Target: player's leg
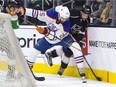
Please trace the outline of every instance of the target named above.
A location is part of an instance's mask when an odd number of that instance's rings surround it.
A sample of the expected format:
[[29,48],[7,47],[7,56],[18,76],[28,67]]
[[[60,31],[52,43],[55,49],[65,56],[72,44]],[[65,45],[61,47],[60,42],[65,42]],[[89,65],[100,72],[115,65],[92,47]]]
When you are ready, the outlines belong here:
[[45,56],[46,56],[44,60],[48,67],[52,66],[53,65],[52,60],[52,58],[54,58],[62,55],[63,51],[62,46],[54,46],[54,47],[49,49],[49,50],[46,51]]
[[[79,74],[83,81],[85,77],[85,74],[83,68],[84,67],[83,64],[84,60],[83,59],[83,55],[81,51],[81,48],[77,42],[74,42],[72,45],[76,47],[77,48],[75,48],[71,46],[70,49],[72,50],[74,57],[74,59],[78,68],[78,70]],[[78,48],[80,50],[75,49]]]
[[27,59],[27,63],[29,67],[31,72],[32,72],[32,74],[37,81],[44,81],[45,79],[45,77],[39,77],[35,76],[32,70],[33,66],[34,62],[35,63],[37,56],[38,55],[41,53],[40,51],[34,48],[33,48],[31,53]]
[[37,56],[38,55],[42,53],[38,50],[34,48],[32,48],[31,52],[28,57],[27,59],[27,63],[28,63],[30,69],[34,68],[33,67],[34,62],[35,63]]
[[46,38],[43,38],[39,41],[38,42],[31,51],[30,55],[28,56],[27,61],[29,67],[35,79],[39,81],[43,81],[46,79],[43,77],[36,77],[33,73],[32,71],[33,65],[35,62],[37,58],[37,54],[38,55],[42,53],[46,53],[45,52],[49,47],[50,44],[44,39]]
[[38,55],[42,53],[43,55],[48,48],[49,48],[49,43],[44,39],[46,38],[42,38],[42,39],[38,41],[36,45],[35,44],[34,48],[32,48],[31,52],[27,58],[27,62],[30,68],[32,67],[37,58],[37,54]]
[[70,58],[73,54],[72,52],[68,47],[67,49],[63,48],[63,52],[65,53],[62,54],[61,65],[58,71],[58,75],[60,75],[61,76],[66,68],[67,68],[68,64],[69,64]]

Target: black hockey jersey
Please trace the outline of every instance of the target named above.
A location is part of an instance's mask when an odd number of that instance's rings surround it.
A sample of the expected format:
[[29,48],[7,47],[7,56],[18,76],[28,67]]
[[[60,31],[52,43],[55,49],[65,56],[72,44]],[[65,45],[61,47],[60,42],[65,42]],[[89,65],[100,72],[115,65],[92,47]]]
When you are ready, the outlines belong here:
[[90,22],[90,19],[88,15],[88,18],[86,20],[82,20],[81,13],[82,12],[76,9],[71,9],[70,12],[71,14],[70,19],[71,25],[71,29],[70,34],[72,34],[72,35],[81,46],[81,43],[79,43],[83,41],[82,40],[84,36],[88,26],[89,26]]

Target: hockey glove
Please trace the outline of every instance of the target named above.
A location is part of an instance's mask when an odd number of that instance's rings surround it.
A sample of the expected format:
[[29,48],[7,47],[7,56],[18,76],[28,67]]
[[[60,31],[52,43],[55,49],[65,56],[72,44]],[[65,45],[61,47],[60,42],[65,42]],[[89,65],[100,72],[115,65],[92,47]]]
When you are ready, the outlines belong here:
[[25,8],[21,6],[21,8],[20,6],[17,12],[17,15],[21,16],[25,14]]
[[43,35],[48,36],[50,32],[50,29],[45,27],[46,28],[38,27],[35,29],[41,34],[45,34]]
[[12,15],[16,15],[20,16],[24,15],[25,11],[24,7],[21,5],[21,3],[14,1],[10,1],[8,2],[7,3],[6,10],[8,13]]

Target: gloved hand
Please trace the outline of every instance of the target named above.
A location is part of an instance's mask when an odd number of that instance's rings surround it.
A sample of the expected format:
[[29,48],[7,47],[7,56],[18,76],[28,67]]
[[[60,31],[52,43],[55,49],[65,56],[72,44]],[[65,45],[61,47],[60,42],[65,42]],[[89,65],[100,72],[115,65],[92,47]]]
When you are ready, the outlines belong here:
[[16,15],[20,16],[24,15],[25,11],[25,8],[21,5],[22,4],[16,1],[10,1],[8,2],[7,3],[6,11],[10,14],[12,15]]
[[37,27],[36,29],[39,33],[43,34],[44,32],[44,28],[40,27]]
[[84,42],[84,35],[82,34],[78,34],[76,39],[79,44],[81,47],[82,48],[84,44],[85,40]]
[[48,36],[50,32],[50,29],[45,27],[44,28],[40,27],[37,27],[36,30],[41,34],[45,34],[43,35]]
[[25,8],[21,6],[20,5],[19,9],[16,10],[17,15],[20,16],[24,15],[25,13]]

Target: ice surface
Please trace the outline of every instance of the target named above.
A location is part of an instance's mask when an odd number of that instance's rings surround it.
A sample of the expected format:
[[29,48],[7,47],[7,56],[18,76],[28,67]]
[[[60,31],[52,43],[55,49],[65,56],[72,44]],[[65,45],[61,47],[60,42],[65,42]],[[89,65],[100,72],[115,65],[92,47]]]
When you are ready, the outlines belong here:
[[65,76],[60,76],[48,74],[34,74],[37,76],[43,76],[47,79],[44,81],[36,81],[36,82],[38,86],[39,87],[116,87],[116,84],[111,84],[103,82],[92,80],[88,80],[87,78],[87,83],[82,83],[82,80],[80,78]]

